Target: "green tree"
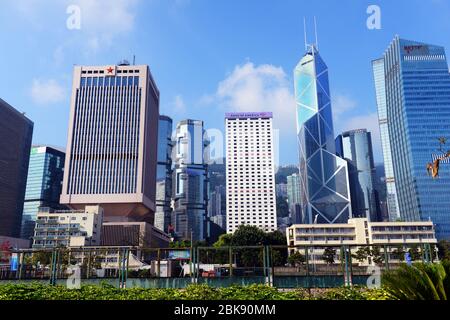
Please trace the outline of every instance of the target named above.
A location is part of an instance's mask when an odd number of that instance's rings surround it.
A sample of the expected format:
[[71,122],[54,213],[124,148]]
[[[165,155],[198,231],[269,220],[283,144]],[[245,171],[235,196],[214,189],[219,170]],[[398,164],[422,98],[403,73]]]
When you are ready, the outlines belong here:
[[421,253],[420,253],[418,245],[412,245],[410,249],[408,251],[413,262],[414,261],[421,260],[422,258]]
[[305,255],[304,255],[298,251],[297,251],[293,253],[288,257],[288,263],[293,266],[296,267],[300,267],[304,265],[306,261]]
[[371,257],[373,262],[378,265],[382,265],[384,262],[384,255],[382,254],[379,246],[373,246],[370,250],[370,255]]
[[450,293],[450,263],[446,261],[442,263],[429,264],[421,263],[416,263],[411,266],[403,264],[396,270],[385,272],[382,277],[382,283],[383,287],[392,298],[403,300],[446,300]]
[[247,246],[264,245],[266,241],[266,235],[264,231],[255,226],[245,225],[241,225],[233,234],[231,241],[231,246]]
[[336,249],[332,247],[328,247],[324,249],[324,252],[322,256],[323,261],[330,265],[334,263],[335,262],[336,250]]
[[32,255],[31,261],[33,265],[40,265],[38,264],[45,266],[50,265],[52,256],[52,252],[46,251],[36,251],[38,252],[34,252]]
[[230,246],[232,241],[233,235],[231,234],[224,234],[220,235],[218,240],[212,245],[217,248],[220,247]]
[[438,248],[439,259],[441,260],[445,260],[450,261],[450,241],[444,240],[440,240],[442,241],[439,241],[437,246]]
[[286,245],[286,237],[281,231],[277,230],[272,232],[266,233],[266,235],[264,243],[267,245]]
[[359,247],[357,251],[353,254],[352,253],[352,257],[361,263],[367,260],[368,258],[371,254],[370,247]]
[[182,240],[178,241],[170,242],[169,245],[170,248],[189,248],[191,245],[190,241],[185,240]]
[[[225,234],[220,236],[217,242],[212,245],[217,248],[233,246],[233,261],[236,261],[240,266],[247,267],[261,267],[263,263],[263,249],[258,250],[254,248],[235,248],[238,247],[252,246],[277,245],[286,245],[286,237],[282,232],[276,231],[267,233],[255,226],[246,225],[242,225],[232,234]],[[271,253],[271,259],[274,266],[281,266],[286,264],[287,260],[287,249],[283,248],[272,248]],[[221,256],[220,261],[228,262],[229,258],[229,253],[224,250],[219,254],[218,252],[216,256]]]
[[392,252],[393,258],[400,261],[404,261],[405,259],[405,252],[403,246],[397,246]]

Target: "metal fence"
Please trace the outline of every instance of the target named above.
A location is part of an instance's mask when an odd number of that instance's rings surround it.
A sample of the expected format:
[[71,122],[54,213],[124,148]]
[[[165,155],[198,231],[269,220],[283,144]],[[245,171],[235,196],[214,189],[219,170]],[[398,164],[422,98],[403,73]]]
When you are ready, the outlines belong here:
[[398,267],[402,263],[424,262],[431,263],[438,261],[436,245],[420,243],[403,246],[389,244],[361,246],[348,245],[282,246],[204,247],[182,248],[102,247],[68,248],[57,248],[42,250],[32,250],[4,251],[0,253],[0,281],[43,281],[52,284],[67,284],[74,280],[80,283],[97,283],[106,282],[119,287],[182,288],[191,283],[204,283],[217,287],[228,286],[232,284],[246,284],[261,283],[280,288],[317,288],[336,287],[346,285],[365,285],[370,277]]

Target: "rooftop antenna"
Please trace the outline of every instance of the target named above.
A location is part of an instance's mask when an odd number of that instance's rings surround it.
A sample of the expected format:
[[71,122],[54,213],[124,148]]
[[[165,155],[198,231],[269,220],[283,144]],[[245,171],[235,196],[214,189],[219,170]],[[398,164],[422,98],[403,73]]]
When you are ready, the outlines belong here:
[[134,54],[133,56],[133,64],[134,66],[136,61],[136,57]]
[[317,29],[316,18],[314,15],[314,20],[315,36],[315,46],[318,51],[318,42]]
[[306,18],[304,17],[304,36],[305,52],[308,48],[307,47],[307,38],[306,23]]

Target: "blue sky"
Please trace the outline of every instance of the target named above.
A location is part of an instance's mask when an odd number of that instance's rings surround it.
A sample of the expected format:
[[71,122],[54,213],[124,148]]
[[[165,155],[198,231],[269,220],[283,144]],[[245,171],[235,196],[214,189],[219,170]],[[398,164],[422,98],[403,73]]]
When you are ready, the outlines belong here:
[[[224,113],[231,111],[274,111],[274,127],[280,129],[280,164],[297,163],[292,74],[295,66],[304,52],[303,17],[307,17],[310,40],[313,41],[313,15],[317,18],[320,51],[329,68],[330,84],[335,122],[335,134],[346,129],[367,128],[373,132],[375,158],[377,162],[382,161],[379,139],[374,91],[370,61],[381,56],[396,33],[404,38],[437,44],[450,48],[450,0],[399,0],[395,1],[335,0],[309,1],[295,0],[31,0],[3,0],[0,15],[1,70],[0,85],[0,96],[35,122],[33,143],[65,146],[66,142],[73,65],[113,64],[124,58],[130,60],[136,54],[136,64],[149,64],[161,92],[160,113],[171,116],[175,122],[184,118],[203,119],[207,128],[223,129]],[[370,30],[366,27],[367,7],[374,4],[381,8],[381,30]],[[67,7],[73,4],[81,8],[81,30],[67,29]]]

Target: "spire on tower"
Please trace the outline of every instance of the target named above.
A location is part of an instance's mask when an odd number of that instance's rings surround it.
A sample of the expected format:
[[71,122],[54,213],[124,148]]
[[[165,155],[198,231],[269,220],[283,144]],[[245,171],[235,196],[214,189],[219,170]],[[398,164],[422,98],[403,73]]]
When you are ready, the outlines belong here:
[[305,46],[305,50],[306,52],[308,48],[307,39],[306,23],[306,18],[304,16],[304,40]]
[[315,46],[318,51],[318,40],[317,29],[316,18],[314,15],[314,20],[315,36]]
[[308,44],[307,33],[306,23],[306,19],[304,16],[304,36],[305,50],[307,51],[310,49],[314,49],[318,50],[318,42],[317,25],[316,18],[314,15],[314,30],[315,42],[311,44],[309,42]]

